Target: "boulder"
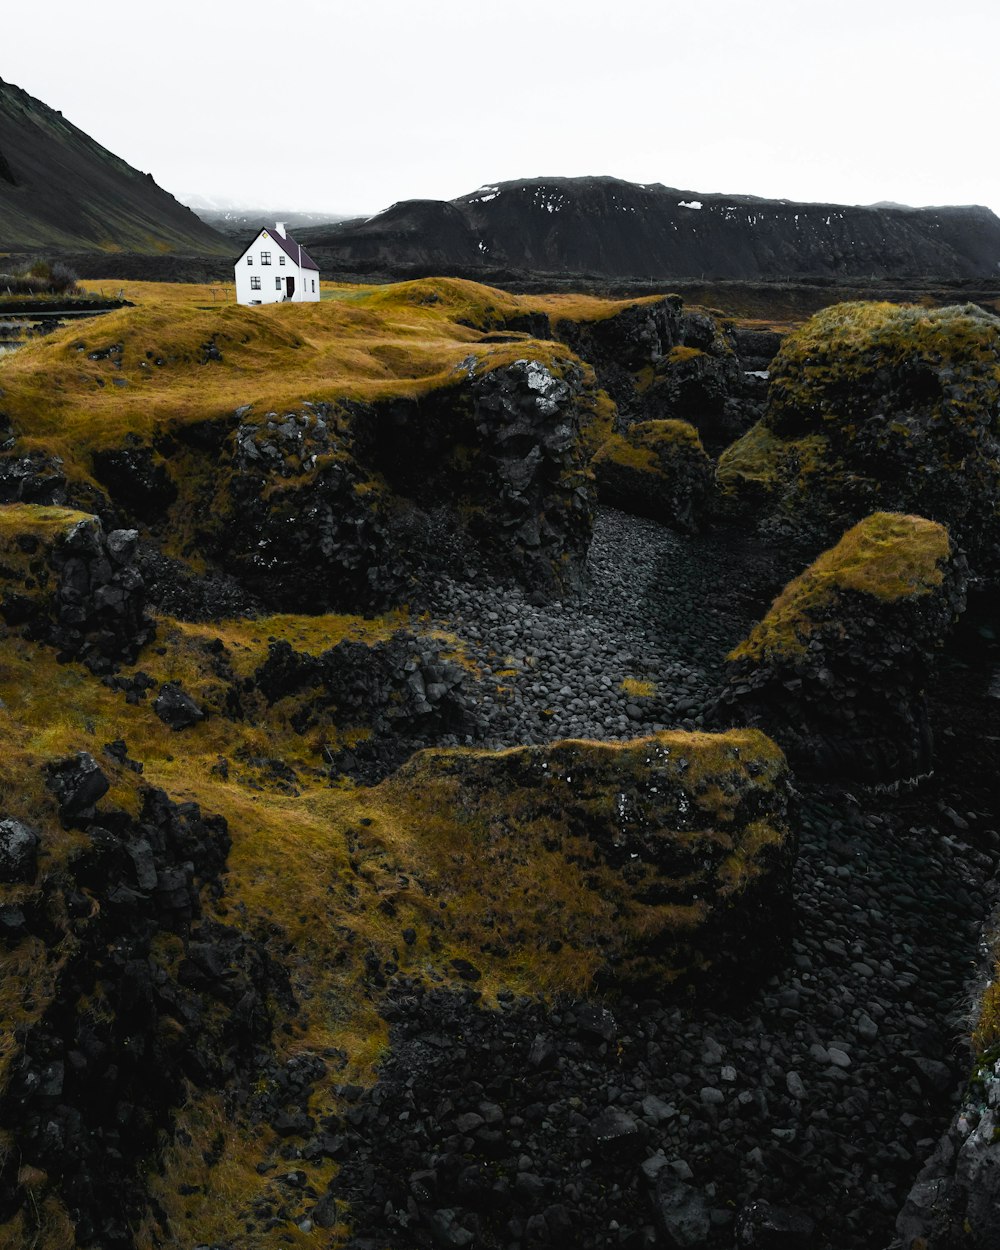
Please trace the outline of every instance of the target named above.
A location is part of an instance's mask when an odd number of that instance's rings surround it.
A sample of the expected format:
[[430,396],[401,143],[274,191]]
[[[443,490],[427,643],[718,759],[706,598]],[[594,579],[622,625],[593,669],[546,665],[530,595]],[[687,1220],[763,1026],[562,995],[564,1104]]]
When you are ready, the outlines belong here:
[[110,784],[106,776],[92,756],[86,752],[77,752],[74,756],[53,762],[48,769],[48,787],[55,796],[59,805],[60,816],[68,823],[93,817],[95,804],[107,793]]
[[714,469],[693,426],[683,421],[659,420],[633,424],[623,435],[612,435],[599,449],[592,462],[600,501],[657,520],[686,532],[695,531],[710,502],[714,488]]
[[370,410],[362,406],[341,412],[326,405],[303,405],[301,412],[269,413],[254,420],[249,412],[228,439],[228,470],[219,513],[206,520],[217,528],[207,543],[230,573],[266,604],[286,611],[379,605],[401,598],[406,581],[405,568],[389,540],[391,493],[354,456],[354,421],[361,422]]
[[646,417],[683,419],[695,425],[702,439],[716,454],[742,433],[754,418],[746,420],[741,402],[744,386],[744,372],[726,329],[707,314],[690,312],[685,315],[682,340],[655,363],[652,373],[642,388],[642,410]]
[[620,421],[625,427],[637,421],[679,419],[694,423],[703,441],[715,453],[741,435],[759,415],[759,407],[749,402],[745,366],[734,349],[734,329],[722,314],[684,308],[680,296],[670,295],[631,301],[614,314],[591,320],[556,319],[551,334],[569,345],[594,368],[599,386],[614,400]]
[[153,705],[156,715],[170,728],[175,731],[191,727],[204,719],[206,715],[190,696],[178,684],[168,682],[163,685]]
[[0,503],[22,503],[44,505],[64,505],[67,497],[67,480],[60,457],[40,450],[34,450],[24,455],[10,453],[0,457]]
[[796,1207],[778,1207],[764,1200],[754,1200],[741,1209],[736,1222],[736,1250],[810,1250],[815,1244],[816,1222],[804,1211]]
[[31,883],[35,880],[38,847],[40,842],[39,835],[33,830],[19,821],[11,819],[0,820],[0,883],[7,884]]
[[558,319],[553,328],[553,334],[594,367],[599,384],[614,401],[623,420],[637,420],[644,411],[639,379],[650,374],[653,369],[683,338],[684,317],[682,299],[676,295],[666,295],[630,302],[610,316],[601,316],[595,319]]
[[772,364],[767,410],[759,422],[720,457],[719,482],[732,497],[761,508],[767,529],[831,540],[848,525],[877,510],[913,512],[948,526],[953,540],[966,550],[975,572],[996,577],[1000,568],[1000,320],[974,305],[931,309],[879,303],[849,303],[825,309],[787,337]]
[[465,735],[475,731],[477,694],[469,670],[444,654],[440,641],[398,629],[388,639],[370,644],[348,639],[315,656],[294,650],[287,641],[271,642],[267,658],[251,679],[269,704],[293,698],[288,710],[294,729],[302,734],[313,727],[332,724],[341,729],[365,729],[369,734],[337,754],[327,749],[326,758],[333,768],[368,782],[378,780],[418,748],[430,745],[446,734]]
[[467,863],[477,911],[491,915],[491,944],[504,946],[516,962],[518,947],[530,952],[533,966],[542,946],[551,950],[553,965],[568,958],[574,967],[589,966],[598,986],[655,984],[658,988],[720,984],[739,989],[780,949],[791,919],[790,878],[797,840],[788,818],[787,768],[781,751],[760,732],[739,730],[726,734],[667,732],[625,743],[570,741],[498,752],[459,749],[420,752],[378,788],[395,827],[410,829],[425,849],[414,851],[422,864],[432,855],[455,897],[464,898],[464,879],[455,862]]
[[613,1158],[635,1153],[642,1148],[643,1140],[643,1127],[632,1115],[618,1107],[610,1106],[599,1113],[590,1125],[590,1134],[596,1154],[606,1158]]
[[656,1225],[664,1240],[664,1244],[672,1250],[686,1250],[690,1248],[705,1246],[708,1242],[711,1224],[710,1211],[705,1198],[701,1192],[677,1178],[668,1167],[658,1173],[650,1200]]
[[930,771],[933,747],[923,691],[937,651],[965,604],[967,573],[965,558],[954,550],[945,527],[920,517],[878,512],[856,525],[783,590],[763,619],[728,657],[728,682],[713,715],[718,722],[752,724],[772,733],[797,767],[876,780],[907,778]]
[[587,467],[593,449],[588,444],[591,429],[599,423],[591,374],[563,349],[554,347],[544,355],[486,369],[471,356],[452,386],[440,388],[413,402],[398,401],[377,408],[367,456],[395,494],[417,508],[424,520],[412,524],[404,533],[425,565],[459,567],[497,579],[515,581],[550,599],[572,591],[581,584],[592,530],[594,489]]
[[28,934],[28,920],[24,909],[17,904],[0,904],[0,941],[10,946],[16,945]]

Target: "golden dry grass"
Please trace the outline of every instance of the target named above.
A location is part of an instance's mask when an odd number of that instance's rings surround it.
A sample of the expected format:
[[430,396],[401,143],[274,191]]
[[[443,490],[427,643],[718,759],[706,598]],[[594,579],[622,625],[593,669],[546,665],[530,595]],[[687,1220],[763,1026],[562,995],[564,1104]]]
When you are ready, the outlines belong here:
[[[561,315],[606,317],[629,304],[558,295],[533,301],[460,280],[431,279],[387,287],[338,289],[339,298],[319,303],[244,307],[229,303],[204,306],[209,287],[174,284],[126,284],[138,306],[66,328],[21,349],[0,363],[3,406],[26,450],[36,447],[60,454],[72,471],[86,478],[92,451],[120,445],[126,434],[148,439],[170,428],[227,415],[246,403],[258,411],[293,409],[304,401],[367,400],[417,394],[458,383],[471,356],[479,369],[495,368],[527,355],[558,367],[573,354],[563,344],[515,335],[502,342],[483,342],[484,332],[500,320],[547,303]],[[205,362],[205,346],[213,342],[223,360]]]
[[654,696],[656,692],[656,684],[653,680],[635,678],[630,676],[623,679],[620,685],[621,690],[632,698],[646,698]]

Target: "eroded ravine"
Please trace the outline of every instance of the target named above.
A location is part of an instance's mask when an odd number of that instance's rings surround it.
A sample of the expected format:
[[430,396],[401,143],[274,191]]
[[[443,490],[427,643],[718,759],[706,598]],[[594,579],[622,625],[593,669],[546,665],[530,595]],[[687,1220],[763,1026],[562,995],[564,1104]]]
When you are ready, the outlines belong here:
[[[977,625],[975,603],[968,624],[950,650],[931,702],[941,742],[938,772],[912,792],[877,791],[864,786],[799,783],[801,847],[794,878],[795,935],[786,965],[745,1000],[722,994],[694,1004],[608,996],[600,1006],[508,1000],[494,1014],[461,996],[402,983],[391,998],[392,1049],[374,1093],[354,1109],[348,1158],[332,1192],[353,1203],[361,1244],[419,1245],[429,1222],[441,1244],[500,1244],[524,1238],[536,1244],[650,1245],[668,1229],[680,1244],[731,1245],[736,1215],[755,1199],[787,1212],[803,1246],[887,1246],[909,1186],[949,1119],[967,1068],[968,994],[997,857],[995,794],[967,771],[972,743],[997,729],[997,702],[986,697],[990,656],[968,646]],[[461,619],[448,622],[484,653],[535,659],[505,679],[520,690],[496,718],[496,744],[574,733],[642,733],[693,692],[690,720],[696,724],[726,650],[759,612],[758,603],[785,576],[766,558],[754,567],[743,550],[684,540],[622,514],[603,514],[591,553],[592,597],[554,611],[482,597],[478,614],[460,597]],[[617,680],[588,700],[592,672],[633,675],[660,679],[645,717],[639,696],[624,710]],[[541,717],[535,688],[548,656],[573,657],[546,684]],[[706,614],[715,593],[724,611]]]

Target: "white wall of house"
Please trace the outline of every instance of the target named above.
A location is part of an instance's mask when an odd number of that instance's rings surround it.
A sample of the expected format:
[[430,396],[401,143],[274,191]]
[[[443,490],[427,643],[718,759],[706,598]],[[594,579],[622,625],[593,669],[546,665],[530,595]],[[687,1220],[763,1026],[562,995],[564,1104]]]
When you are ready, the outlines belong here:
[[[236,298],[239,304],[275,303],[290,298],[292,302],[311,302],[320,300],[319,271],[298,266],[276,241],[277,230],[266,229],[261,232],[235,265]],[[289,278],[292,285],[292,292],[289,297]],[[293,242],[292,251],[298,250]]]

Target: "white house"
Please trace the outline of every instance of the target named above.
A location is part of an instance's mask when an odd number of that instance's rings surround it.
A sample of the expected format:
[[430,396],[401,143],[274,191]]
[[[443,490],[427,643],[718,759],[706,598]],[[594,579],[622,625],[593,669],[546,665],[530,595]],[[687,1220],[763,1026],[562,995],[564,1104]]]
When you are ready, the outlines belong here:
[[236,299],[239,304],[258,304],[288,301],[303,302],[320,300],[320,284],[318,267],[302,246],[288,235],[283,222],[277,222],[273,230],[263,229],[240,257],[235,266]]

